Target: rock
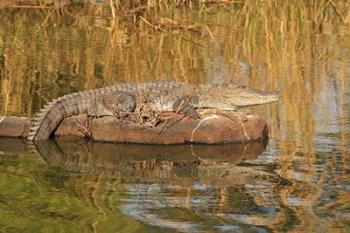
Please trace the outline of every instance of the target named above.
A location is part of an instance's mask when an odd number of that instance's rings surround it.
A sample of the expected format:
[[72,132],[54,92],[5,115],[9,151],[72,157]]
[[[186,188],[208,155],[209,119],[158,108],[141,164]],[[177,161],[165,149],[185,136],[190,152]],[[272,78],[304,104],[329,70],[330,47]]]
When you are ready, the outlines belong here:
[[25,137],[28,135],[29,129],[30,119],[23,117],[18,117],[12,116],[10,117],[0,116],[0,137]]
[[[64,119],[55,132],[55,136],[62,137],[74,136],[77,137],[91,137],[94,141],[117,142],[133,143],[154,144],[174,144],[193,143],[214,144],[225,143],[248,142],[263,140],[267,137],[268,130],[266,122],[255,115],[247,115],[235,113],[229,116],[217,114],[203,114],[202,118],[198,120],[186,117],[181,119],[179,114],[172,114],[168,120],[162,122],[154,128],[142,126],[121,125],[115,117],[103,117],[96,119],[91,119],[84,115],[69,117]],[[4,117],[0,124],[0,136],[11,137],[23,137],[27,135],[29,119],[16,117]]]

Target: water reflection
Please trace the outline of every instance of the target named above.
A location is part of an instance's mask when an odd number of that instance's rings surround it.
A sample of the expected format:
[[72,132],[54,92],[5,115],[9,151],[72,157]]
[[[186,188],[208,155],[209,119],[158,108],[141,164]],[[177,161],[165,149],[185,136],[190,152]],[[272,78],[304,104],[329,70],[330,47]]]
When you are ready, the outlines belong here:
[[[95,201],[99,203],[100,208],[117,209],[124,214],[149,225],[173,229],[182,232],[197,232],[202,231],[223,232],[242,231],[265,232],[274,224],[284,220],[286,212],[281,206],[277,191],[283,185],[289,185],[285,181],[271,171],[269,167],[258,165],[239,165],[255,159],[265,151],[265,145],[261,143],[216,145],[211,146],[201,145],[185,145],[161,146],[94,143],[80,140],[72,141],[58,139],[54,141],[45,141],[36,145],[36,149],[49,166],[61,167],[68,172],[78,172],[86,177],[97,176],[102,181],[98,183],[96,189],[101,190]],[[0,150],[7,155],[21,153],[28,150],[28,146],[13,139],[1,139]]]
[[233,166],[245,160],[255,158],[263,152],[265,148],[264,144],[259,142],[247,144],[204,145],[174,145],[170,146],[127,144],[95,143],[77,139],[72,141],[58,138],[54,141],[45,141],[36,143],[36,148],[47,163],[51,165],[55,165],[85,173],[109,174],[110,176],[127,177],[140,175],[144,178],[148,177],[155,178],[194,177],[194,176],[201,177],[204,175],[198,173],[203,166],[208,167],[218,165]]

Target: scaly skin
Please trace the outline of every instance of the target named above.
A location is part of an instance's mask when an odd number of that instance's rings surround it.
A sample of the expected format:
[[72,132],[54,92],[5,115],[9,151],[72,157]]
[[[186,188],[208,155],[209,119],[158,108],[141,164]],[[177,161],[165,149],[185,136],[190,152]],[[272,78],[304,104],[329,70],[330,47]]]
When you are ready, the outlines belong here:
[[214,85],[201,85],[197,86],[185,83],[169,81],[152,81],[144,83],[120,84],[109,87],[65,95],[50,102],[44,106],[32,121],[28,140],[32,141],[47,140],[52,133],[64,118],[74,115],[85,114],[92,116],[114,116],[119,117],[125,113],[133,112],[137,109],[140,109],[140,104],[147,105],[148,108],[155,112],[176,111],[194,117],[199,117],[195,109],[200,108],[207,108],[223,110],[235,110],[240,107],[262,104],[278,101],[279,95],[274,92],[265,92],[232,84]]

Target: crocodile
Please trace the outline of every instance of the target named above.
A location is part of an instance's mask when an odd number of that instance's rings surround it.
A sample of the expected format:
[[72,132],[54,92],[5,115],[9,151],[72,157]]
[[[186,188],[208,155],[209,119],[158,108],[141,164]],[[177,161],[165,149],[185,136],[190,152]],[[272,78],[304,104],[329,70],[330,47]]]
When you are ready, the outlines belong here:
[[174,112],[181,113],[196,118],[201,118],[196,109],[216,109],[226,111],[235,111],[239,108],[248,106],[264,104],[278,101],[280,97],[277,92],[266,92],[247,87],[234,84],[204,84],[196,85],[182,82],[170,81],[150,81],[141,83],[121,83],[108,87],[68,94],[48,102],[36,115],[31,122],[29,134],[27,138],[30,141],[47,140],[63,119],[70,116],[82,114],[86,114],[92,116],[113,116],[119,118],[141,109],[140,105],[146,105],[151,111],[159,113],[166,112]]

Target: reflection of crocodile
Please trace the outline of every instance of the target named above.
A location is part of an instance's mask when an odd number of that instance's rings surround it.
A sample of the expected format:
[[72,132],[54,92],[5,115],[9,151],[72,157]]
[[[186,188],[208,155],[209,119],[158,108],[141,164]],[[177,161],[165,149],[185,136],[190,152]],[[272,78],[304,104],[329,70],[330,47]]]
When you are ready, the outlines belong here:
[[156,178],[187,177],[191,176],[198,177],[200,172],[207,167],[221,164],[234,167],[243,160],[248,159],[254,159],[259,155],[263,153],[265,146],[262,142],[258,142],[247,144],[202,145],[179,145],[163,146],[159,145],[117,144],[90,142],[80,139],[73,140],[71,139],[57,138],[54,140],[38,141],[35,146],[37,150],[46,162],[51,165],[62,166],[64,169],[77,171],[90,174],[103,174],[107,176],[127,177],[137,175],[142,175],[145,179],[150,178]]
[[[140,175],[146,179],[148,178],[199,177],[203,179],[215,178],[208,174],[214,172],[221,179],[221,174],[227,174],[227,169],[231,170],[235,174],[239,173],[238,169],[236,165],[246,160],[251,160],[262,154],[265,149],[265,145],[261,142],[257,142],[246,144],[200,145],[172,145],[167,146],[161,145],[123,144],[101,143],[93,142],[80,139],[67,139],[59,137],[53,140],[38,141],[35,145],[36,150],[49,165],[59,166],[65,169],[91,174],[103,174],[107,176],[127,177],[136,175]],[[0,152],[7,154],[24,154],[33,147],[18,139],[5,138],[0,140]],[[217,170],[213,171],[213,167],[218,166]],[[235,175],[233,178],[238,179]],[[226,167],[223,171],[223,166]]]
[[170,111],[180,112],[193,117],[200,117],[195,109],[200,108],[206,108],[224,110],[234,110],[240,107],[262,104],[273,102],[279,100],[279,94],[272,92],[264,92],[246,87],[231,84],[219,85],[201,85],[197,86],[185,83],[166,81],[152,81],[152,82],[132,84],[120,84],[110,87],[75,93],[64,96],[54,100],[44,106],[32,121],[28,139],[32,141],[46,140],[65,117],[81,114],[85,114],[99,116],[103,116],[107,115],[121,117],[136,111],[148,111],[156,113]]

